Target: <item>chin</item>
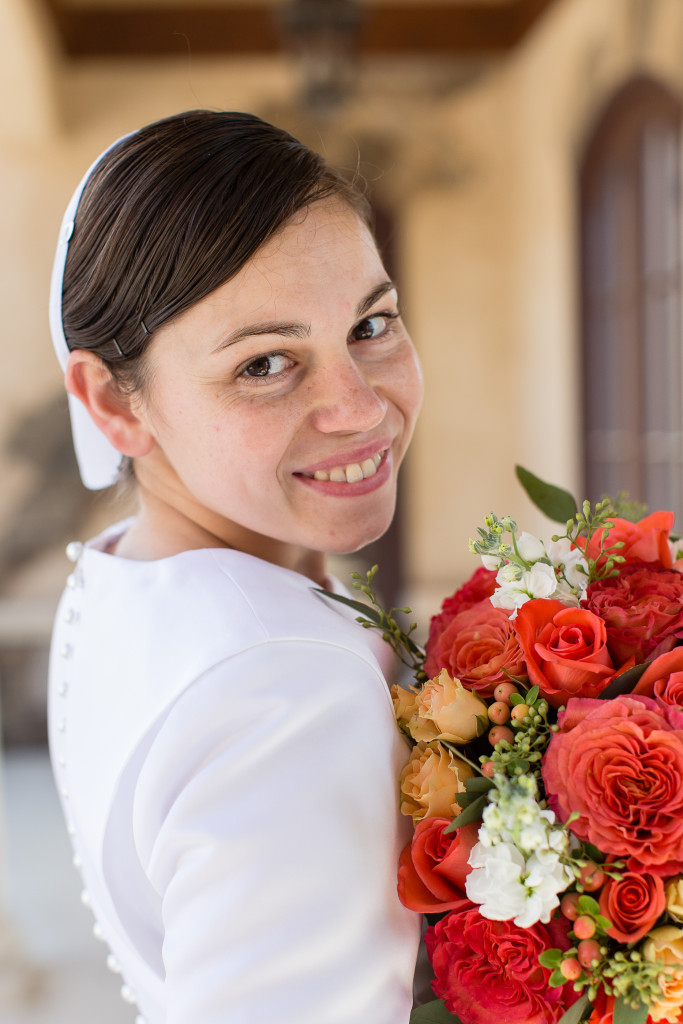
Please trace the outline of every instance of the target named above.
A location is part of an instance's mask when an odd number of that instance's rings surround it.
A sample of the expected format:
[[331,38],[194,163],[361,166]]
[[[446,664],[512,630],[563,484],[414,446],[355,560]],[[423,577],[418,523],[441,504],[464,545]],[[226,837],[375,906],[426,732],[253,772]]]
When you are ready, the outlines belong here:
[[363,530],[348,532],[344,535],[330,540],[324,550],[330,555],[345,555],[352,554],[358,551],[377,540],[386,533],[393,519],[393,508],[390,515],[380,523],[370,527],[366,524]]

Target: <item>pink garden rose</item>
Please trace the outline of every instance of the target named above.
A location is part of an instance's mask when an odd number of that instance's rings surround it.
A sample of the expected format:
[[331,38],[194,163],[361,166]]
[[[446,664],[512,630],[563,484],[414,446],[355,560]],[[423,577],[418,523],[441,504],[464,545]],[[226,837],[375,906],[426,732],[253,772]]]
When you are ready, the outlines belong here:
[[683,637],[683,575],[674,570],[657,569],[643,564],[635,564],[622,567],[618,576],[594,582],[588,588],[582,605],[597,615],[606,623],[607,645],[615,664],[621,665],[633,656],[638,664],[673,649],[678,638]]
[[476,904],[464,899],[426,933],[425,941],[435,975],[432,985],[435,995],[444,1000],[447,1010],[471,1024],[554,1024],[578,997],[570,983],[562,987],[551,987],[548,983],[550,972],[538,964],[538,956],[548,948],[568,949],[567,922],[559,918],[546,925],[538,924],[523,929],[508,921],[493,921],[482,917]]
[[652,699],[641,696],[624,696],[611,700],[571,699],[558,720],[560,730],[552,737],[543,761],[543,777],[549,804],[562,822],[575,812],[580,816],[569,826],[577,836],[594,844],[612,859],[625,858],[630,871],[670,877],[683,870],[683,711],[673,707],[661,707]]

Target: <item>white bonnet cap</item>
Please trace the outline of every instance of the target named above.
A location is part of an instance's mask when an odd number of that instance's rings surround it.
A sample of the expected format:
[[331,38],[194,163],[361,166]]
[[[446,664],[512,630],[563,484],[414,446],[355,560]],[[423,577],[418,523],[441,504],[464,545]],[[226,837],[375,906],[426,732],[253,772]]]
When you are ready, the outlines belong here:
[[[96,490],[108,487],[116,482],[123,456],[110,443],[98,428],[81,402],[73,396],[68,397],[74,445],[81,477],[87,489]],[[65,211],[60,230],[52,272],[49,302],[49,322],[54,347],[61,366],[64,371],[70,354],[64,333],[62,305],[64,273],[69,241],[73,233],[75,216],[81,195],[93,171],[105,155],[120,142],[134,133],[128,133],[109,146],[93,163],[76,189]]]

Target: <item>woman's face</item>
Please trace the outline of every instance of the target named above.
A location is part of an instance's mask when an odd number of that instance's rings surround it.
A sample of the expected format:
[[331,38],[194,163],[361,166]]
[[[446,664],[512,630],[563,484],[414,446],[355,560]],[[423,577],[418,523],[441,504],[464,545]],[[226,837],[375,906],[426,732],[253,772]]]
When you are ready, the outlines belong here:
[[148,351],[149,383],[140,411],[155,440],[153,450],[136,464],[141,484],[181,509],[230,546],[283,563],[287,559],[272,552],[281,546],[337,553],[354,551],[382,534],[390,524],[395,504],[397,472],[409,443],[423,392],[417,357],[398,313],[396,289],[388,279],[370,233],[354,211],[339,199],[320,200],[294,216],[234,277],[158,332]]

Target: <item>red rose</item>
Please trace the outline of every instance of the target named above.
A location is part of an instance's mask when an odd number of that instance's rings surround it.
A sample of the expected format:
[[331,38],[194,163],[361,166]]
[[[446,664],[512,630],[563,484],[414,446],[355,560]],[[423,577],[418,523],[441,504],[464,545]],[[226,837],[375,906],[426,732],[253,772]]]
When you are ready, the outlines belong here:
[[673,560],[669,544],[669,535],[674,523],[674,513],[666,511],[657,511],[636,523],[616,517],[612,519],[614,526],[609,530],[598,530],[592,536],[587,545],[581,537],[577,542],[583,547],[588,557],[601,563],[607,559],[600,557],[601,541],[604,537],[603,550],[607,550],[620,541],[624,546],[613,552],[625,558],[626,564],[635,563],[652,563],[663,568],[671,568]]
[[650,929],[666,908],[665,886],[661,878],[653,875],[621,871],[621,879],[609,878],[600,894],[599,901],[600,913],[611,922],[611,926],[606,933],[619,942],[632,943],[643,937]]
[[553,735],[543,759],[542,772],[549,804],[563,822],[573,813],[579,814],[569,827],[577,836],[594,844],[612,859],[626,858],[629,871],[669,876],[683,871],[683,714],[676,708],[658,706],[655,701],[643,696],[623,696],[610,701],[570,700],[566,711],[557,719],[561,730]]
[[509,680],[509,675],[525,674],[524,658],[512,625],[509,610],[493,608],[489,599],[485,599],[455,615],[432,647],[431,658],[425,666],[428,673],[436,665],[438,674],[444,667],[452,678],[459,679],[462,684],[482,696],[492,696],[496,684]]
[[398,878],[398,893],[402,903],[411,910],[424,913],[448,910],[464,898],[465,878],[470,869],[467,862],[471,850],[478,838],[478,824],[469,824],[444,836],[444,830],[450,823],[450,819],[441,817],[423,819],[417,824],[412,842],[401,853]]
[[672,650],[654,659],[648,666],[632,692],[654,698],[658,704],[663,705],[677,706],[683,709],[683,647],[676,647]]
[[553,1024],[578,997],[570,983],[562,987],[551,987],[548,983],[550,972],[539,965],[538,957],[546,948],[569,948],[566,931],[557,920],[545,925],[539,924],[523,929],[508,921],[491,921],[481,916],[478,906],[465,899],[426,933],[425,941],[435,975],[432,985],[435,995],[445,1001],[446,1008],[470,1024]]
[[640,564],[624,566],[618,576],[594,582],[588,587],[583,606],[598,615],[606,624],[608,649],[615,663],[622,664],[632,656],[639,663],[671,650],[678,638],[683,636],[683,577],[678,571],[657,569]]
[[443,601],[440,614],[431,618],[429,636],[426,645],[426,657],[425,670],[429,678],[433,678],[438,675],[442,668],[449,667],[445,664],[439,664],[435,654],[435,648],[442,633],[458,613],[469,608],[492,595],[496,585],[496,573],[480,567],[472,575],[469,580],[452,595]]
[[535,599],[527,602],[519,609],[514,625],[525,658],[530,681],[538,686],[542,695],[555,707],[565,703],[573,696],[596,697],[608,684],[616,672],[606,646],[606,632],[604,624],[596,615],[585,609],[568,607],[557,600]]

